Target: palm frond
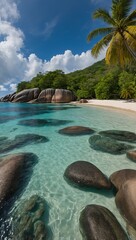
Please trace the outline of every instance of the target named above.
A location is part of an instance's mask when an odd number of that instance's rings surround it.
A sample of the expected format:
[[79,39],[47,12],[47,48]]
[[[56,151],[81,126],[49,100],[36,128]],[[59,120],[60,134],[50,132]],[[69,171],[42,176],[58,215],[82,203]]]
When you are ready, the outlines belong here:
[[111,34],[109,34],[104,37],[98,42],[95,44],[91,51],[92,56],[93,56],[97,58],[101,50],[103,50],[105,46],[106,47],[108,45],[111,40],[113,36],[113,34],[109,33]]
[[133,11],[133,12],[126,17],[125,22],[128,23],[133,20],[136,20],[136,10]]
[[126,18],[130,11],[132,4],[132,0],[112,0],[112,8],[111,6],[112,13],[112,17],[116,20],[118,21],[122,19],[122,18]]
[[122,37],[118,32],[112,39],[107,50],[105,59],[107,64],[114,65],[114,64],[118,64],[123,67],[128,65],[134,62],[134,59],[128,50],[124,41],[122,41]]
[[91,40],[99,35],[108,34],[112,32],[114,32],[114,28],[110,27],[112,28],[99,28],[94,30],[88,34],[87,39],[88,41],[92,41]]
[[109,12],[104,9],[99,9],[95,11],[93,15],[93,18],[96,19],[101,19],[105,22],[109,24],[115,26],[113,25],[117,25],[116,24],[114,20],[110,15],[111,14],[107,13]]

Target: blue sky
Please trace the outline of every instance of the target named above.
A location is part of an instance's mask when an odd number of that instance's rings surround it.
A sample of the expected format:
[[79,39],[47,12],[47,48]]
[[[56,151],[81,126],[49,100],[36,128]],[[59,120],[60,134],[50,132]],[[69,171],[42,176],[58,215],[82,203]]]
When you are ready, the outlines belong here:
[[[39,72],[52,71],[56,69],[61,69],[66,73],[87,67],[99,60],[104,58],[105,54],[105,49],[100,55],[98,59],[94,59],[91,55],[90,50],[95,41],[88,43],[86,39],[89,32],[95,28],[103,26],[101,22],[92,19],[92,13],[98,8],[105,8],[109,10],[111,4],[111,0],[43,0],[0,0],[0,77],[0,96],[5,95],[10,92],[15,91],[17,84],[21,81],[28,81]],[[134,3],[133,8],[136,8],[136,3]]]

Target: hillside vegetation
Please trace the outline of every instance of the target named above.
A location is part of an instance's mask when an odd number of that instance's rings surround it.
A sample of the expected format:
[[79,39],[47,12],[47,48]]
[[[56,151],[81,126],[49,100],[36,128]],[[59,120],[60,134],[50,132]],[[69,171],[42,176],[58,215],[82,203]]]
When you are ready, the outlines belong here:
[[39,73],[33,78],[28,82],[24,81],[18,84],[17,91],[20,91],[24,89],[33,88],[37,87],[41,90],[48,88],[62,88],[72,90],[77,97],[77,99],[86,98],[109,99],[117,99],[121,98],[128,99],[136,98],[136,70],[135,66],[130,68],[130,67],[123,69],[117,67],[109,66],[105,64],[105,60],[102,60],[83,70],[76,71],[68,74],[64,74],[64,72],[60,70],[56,70],[51,72],[46,72],[45,74]]

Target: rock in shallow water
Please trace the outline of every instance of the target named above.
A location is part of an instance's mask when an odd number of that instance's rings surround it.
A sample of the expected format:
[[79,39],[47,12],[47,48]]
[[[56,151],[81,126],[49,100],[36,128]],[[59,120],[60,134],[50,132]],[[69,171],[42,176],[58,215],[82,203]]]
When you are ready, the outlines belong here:
[[44,199],[37,195],[33,195],[27,200],[23,202],[22,201],[15,211],[13,215],[12,227],[13,231],[13,235],[12,239],[27,240],[25,239],[40,240],[46,240],[47,238],[47,231],[45,225],[45,216],[47,213],[46,208],[46,204]]
[[92,129],[88,127],[78,126],[69,126],[71,127],[67,127],[59,130],[58,132],[61,134],[72,136],[76,136],[89,134],[93,134],[94,133],[94,129],[93,131]]
[[82,187],[94,187],[98,189],[104,189],[102,188],[109,189],[111,188],[111,184],[110,182],[102,172],[95,166],[89,162],[83,161],[77,161],[68,166],[66,170],[65,171],[64,176],[66,179],[67,180],[76,185]]
[[129,159],[135,162],[136,162],[136,150],[132,151],[128,151],[126,154]]
[[99,135],[94,135],[89,138],[89,142],[91,147],[92,148],[96,150],[103,151],[101,152],[106,152],[112,154],[122,154],[126,152],[126,151],[135,147],[132,146],[127,144],[121,143],[115,140],[108,137],[106,137]]
[[81,212],[80,219],[80,229],[83,236],[83,239],[90,240],[128,240],[128,238],[125,232],[113,214],[106,208],[102,206],[96,205],[89,205]]
[[106,130],[108,131],[103,131],[99,132],[99,134],[104,136],[112,138],[120,141],[135,142],[136,142],[136,134],[132,132],[127,131],[115,130]]
[[136,230],[136,179],[133,179],[126,181],[119,190],[116,195],[115,201],[118,208],[119,209],[122,216],[128,223],[131,226]]
[[5,204],[8,205],[7,202],[10,198],[14,197],[18,192],[20,193],[22,189],[28,182],[32,173],[32,168],[37,162],[37,156],[31,153],[19,153],[21,154],[16,154],[8,155],[4,157],[0,158],[0,199],[1,205],[0,207],[3,208],[3,204],[5,207]]
[[19,147],[26,146],[28,144],[35,144],[47,142],[49,140],[44,136],[43,136],[35,134],[20,134],[22,135],[18,135],[12,140],[5,140],[0,146],[0,153],[4,153],[12,150],[16,148],[21,148]]
[[67,120],[51,119],[26,119],[28,120],[23,120],[19,121],[18,125],[19,124],[20,125],[35,127],[51,126],[57,126],[66,124],[70,122],[72,122]]
[[110,177],[110,179],[112,183],[116,188],[118,190],[121,188],[124,183],[128,180],[135,179],[136,181],[136,170],[128,169],[123,169],[118,171],[117,171],[113,173]]

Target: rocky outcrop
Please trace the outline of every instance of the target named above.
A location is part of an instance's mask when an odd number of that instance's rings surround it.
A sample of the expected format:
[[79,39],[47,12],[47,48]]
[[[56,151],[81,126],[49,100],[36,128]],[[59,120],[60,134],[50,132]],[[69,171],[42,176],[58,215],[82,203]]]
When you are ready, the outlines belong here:
[[102,188],[109,189],[111,188],[111,184],[110,182],[104,174],[95,166],[89,162],[83,161],[77,161],[68,166],[66,170],[65,169],[64,177],[66,180],[76,186],[76,185],[82,187],[94,187],[98,189],[104,189]]
[[55,89],[51,88],[45,89],[40,92],[40,89],[38,88],[34,88],[32,89],[27,89],[23,90],[20,92],[8,95],[0,99],[0,101],[2,101],[9,102],[7,101],[14,102],[21,102],[38,103],[52,103],[50,102],[57,103],[68,103],[76,99],[72,91],[64,89]]
[[13,97],[12,102],[28,102],[34,99],[38,98],[38,96],[40,92],[39,88],[35,88],[31,89],[26,89],[14,95],[14,99]]
[[135,162],[136,162],[136,150],[132,151],[128,151],[126,154],[129,159]]
[[110,177],[110,179],[112,183],[115,187],[118,191],[119,190],[125,182],[129,180],[134,179],[136,180],[136,170],[128,169],[123,169],[118,171],[117,171],[113,173]]
[[113,214],[106,208],[102,206],[96,205],[89,205],[81,212],[80,219],[80,230],[82,234],[84,239],[89,240],[128,240],[128,238],[126,234],[121,226]]
[[132,226],[136,231],[136,179],[133,179],[126,181],[119,190],[117,194],[116,195],[116,199],[115,197],[116,204],[122,216],[127,222],[130,226]]
[[37,100],[40,102],[41,101],[42,102],[51,103],[52,102],[52,98],[55,93],[55,89],[51,88],[43,90],[42,90],[40,94],[39,95]]
[[62,89],[56,89],[54,94],[52,98],[52,102],[57,103],[67,103],[73,101],[75,98],[73,94],[70,90]]
[[112,154],[122,154],[126,152],[126,151],[135,148],[132,146],[127,144],[121,143],[115,140],[116,139],[111,139],[111,138],[99,135],[94,135],[89,138],[89,142],[91,147],[92,148],[96,150],[103,151],[101,152],[106,152]]
[[69,126],[71,127],[67,127],[59,130],[58,132],[61,134],[72,136],[76,136],[89,134],[93,134],[94,132],[94,130],[90,129],[92,128],[81,126]]

